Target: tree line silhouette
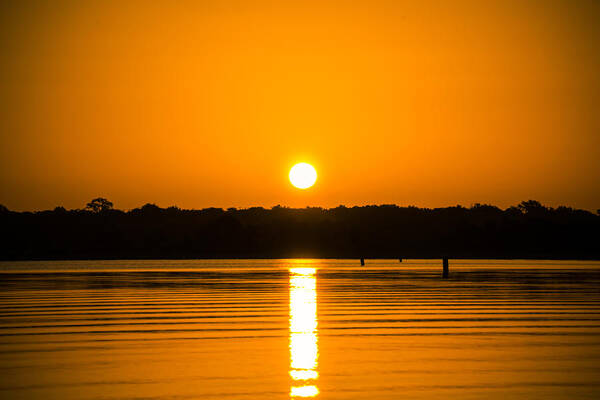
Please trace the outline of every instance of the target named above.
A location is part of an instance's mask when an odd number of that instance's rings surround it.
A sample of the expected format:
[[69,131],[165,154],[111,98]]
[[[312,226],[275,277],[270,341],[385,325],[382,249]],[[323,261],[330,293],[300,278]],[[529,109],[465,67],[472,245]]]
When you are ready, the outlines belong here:
[[600,259],[600,209],[597,214],[564,206],[555,208],[547,207],[534,200],[529,200],[503,210],[491,205],[476,204],[468,208],[460,206],[433,209],[390,205],[351,207],[341,206],[329,209],[314,207],[299,209],[276,206],[270,209],[255,207],[244,209],[207,208],[200,210],[186,210],[175,207],[163,208],[150,204],[127,211],[114,209],[111,202],[103,198],[97,198],[88,203],[85,209],[67,210],[60,206],[53,210],[33,212],[14,212],[0,205],[0,260],[70,259],[235,258],[277,258],[300,257],[339,258],[436,258],[444,256],[457,258]]

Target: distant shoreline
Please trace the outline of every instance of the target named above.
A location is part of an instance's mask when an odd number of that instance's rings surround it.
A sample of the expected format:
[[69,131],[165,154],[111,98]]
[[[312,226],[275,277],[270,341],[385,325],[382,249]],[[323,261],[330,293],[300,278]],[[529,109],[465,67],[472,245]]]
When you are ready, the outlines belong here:
[[0,207],[0,260],[13,261],[81,260],[224,259],[278,259],[290,257],[307,257],[323,259],[440,259],[447,256],[451,259],[544,260],[600,260],[600,215],[567,207],[550,208],[531,200],[503,210],[495,206],[476,204],[468,209],[460,206],[434,209],[389,205],[354,207],[292,209],[278,206],[271,208],[183,210],[175,207],[163,208],[151,204],[129,211],[115,210],[107,199],[97,198],[82,210],[68,210],[57,208],[51,211],[29,212],[14,212]]
[[[48,262],[77,261],[221,261],[242,261],[247,260],[252,261],[299,260],[332,260],[341,261],[346,260],[359,262],[361,258],[335,257],[259,257],[255,258],[249,257],[231,257],[229,258],[83,258],[61,259],[0,259],[0,262]],[[450,260],[461,261],[557,261],[572,261],[576,262],[595,261],[600,262],[600,258],[504,258],[450,258]],[[379,257],[370,257],[364,259],[367,261],[371,260],[376,261],[393,261],[398,263],[398,265],[402,265],[397,258]],[[402,262],[408,262],[418,260],[441,260],[441,258],[431,257],[418,258],[405,258]]]

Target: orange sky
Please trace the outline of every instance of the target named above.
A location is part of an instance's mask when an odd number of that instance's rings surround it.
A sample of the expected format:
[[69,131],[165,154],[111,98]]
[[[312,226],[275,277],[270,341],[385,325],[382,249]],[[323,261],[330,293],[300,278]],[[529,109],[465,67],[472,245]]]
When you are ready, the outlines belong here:
[[[0,8],[0,103],[0,203],[14,210],[83,207],[92,197],[105,196],[123,210],[151,202],[164,206],[177,205],[184,208],[269,206],[329,206],[391,203],[432,207],[481,202],[504,207],[528,199],[595,210],[600,207],[600,2],[594,1],[291,1],[55,1],[23,1]],[[300,161],[312,163],[320,174],[316,186],[303,192],[292,187],[287,179],[289,167]]]

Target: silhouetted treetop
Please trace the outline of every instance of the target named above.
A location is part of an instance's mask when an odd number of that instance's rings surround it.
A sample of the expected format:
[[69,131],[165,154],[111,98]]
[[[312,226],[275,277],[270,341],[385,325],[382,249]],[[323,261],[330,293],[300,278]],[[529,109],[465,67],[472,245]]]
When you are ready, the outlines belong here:
[[113,203],[104,198],[99,197],[94,199],[86,205],[86,209],[95,213],[99,213],[100,212],[109,210],[113,208]]
[[522,212],[526,214],[538,214],[543,213],[548,210],[540,202],[533,200],[527,200],[529,201],[525,201],[521,202],[518,206],[518,209]]

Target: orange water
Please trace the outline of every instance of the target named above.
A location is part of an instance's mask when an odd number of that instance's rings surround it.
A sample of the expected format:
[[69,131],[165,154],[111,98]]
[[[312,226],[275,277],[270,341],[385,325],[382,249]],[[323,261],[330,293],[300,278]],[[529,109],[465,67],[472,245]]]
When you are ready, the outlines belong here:
[[440,260],[366,260],[365,268],[356,260],[258,260],[152,261],[0,262],[0,399],[282,399],[286,398],[351,399],[445,398],[478,399],[569,399],[600,398],[600,262],[542,261],[450,261],[450,279],[442,280]]

